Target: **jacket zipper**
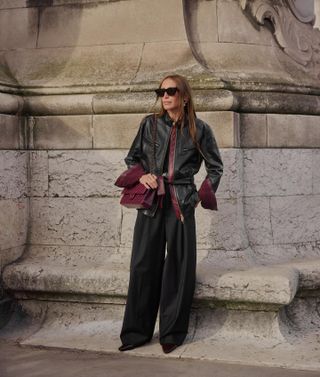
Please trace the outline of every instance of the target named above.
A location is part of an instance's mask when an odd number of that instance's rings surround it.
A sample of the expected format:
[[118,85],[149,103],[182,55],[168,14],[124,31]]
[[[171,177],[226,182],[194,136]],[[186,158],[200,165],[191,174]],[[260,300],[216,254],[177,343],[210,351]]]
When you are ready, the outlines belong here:
[[[161,163],[160,169],[162,169],[159,171],[163,171],[163,167],[166,154],[165,152],[164,155],[164,156]],[[166,152],[167,150],[170,138],[170,132],[168,138],[167,136],[165,151]]]
[[[176,136],[175,145],[174,143],[174,148],[173,161],[170,161],[170,159],[169,159],[170,163],[169,168],[169,182],[172,182],[173,180],[174,171],[175,161],[175,157],[177,140],[177,136]],[[172,188],[173,188],[171,192],[173,195],[174,199],[177,204],[179,217],[180,217],[181,222],[184,222],[184,217],[181,210],[179,203],[178,198],[174,184],[172,184]],[[174,122],[172,126],[172,127],[176,127]],[[175,128],[176,135],[177,135],[177,129]],[[172,129],[171,132],[173,132]]]

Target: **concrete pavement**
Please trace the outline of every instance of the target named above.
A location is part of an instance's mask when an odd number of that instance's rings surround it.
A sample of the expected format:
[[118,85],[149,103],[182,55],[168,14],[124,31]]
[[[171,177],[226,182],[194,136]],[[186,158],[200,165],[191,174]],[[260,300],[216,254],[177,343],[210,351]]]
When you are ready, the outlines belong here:
[[244,366],[232,364],[224,364],[211,361],[183,359],[138,357],[130,355],[130,351],[125,353],[113,354],[82,351],[75,351],[56,349],[49,349],[29,347],[22,347],[16,344],[0,341],[0,377],[76,377],[131,377],[135,375],[141,377],[159,376],[190,377],[275,377],[320,377],[320,372],[305,371],[277,368]]

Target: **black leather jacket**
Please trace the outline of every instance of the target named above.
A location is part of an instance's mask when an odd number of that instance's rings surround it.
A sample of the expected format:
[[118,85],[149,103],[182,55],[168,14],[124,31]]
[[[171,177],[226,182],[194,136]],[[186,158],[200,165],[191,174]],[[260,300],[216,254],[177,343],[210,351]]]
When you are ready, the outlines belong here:
[[[178,128],[176,131],[176,140],[169,156],[169,174],[173,189],[171,193],[172,200],[176,199],[179,214],[182,221],[201,199],[201,204],[204,208],[213,209],[217,209],[215,195],[223,170],[223,165],[217,145],[211,127],[201,120],[196,117],[197,138],[201,151],[195,146],[190,136],[188,128],[186,125],[182,128],[182,134]],[[144,171],[148,174],[153,164],[153,129],[154,115],[148,115],[142,121],[136,136],[125,160],[128,168],[132,167],[139,162],[142,166]],[[166,113],[161,117],[157,117],[156,150],[156,169],[153,173],[158,176],[163,175],[164,162],[170,139],[170,134],[173,123],[168,114]],[[194,176],[199,170],[204,157],[207,175],[198,192],[194,181]],[[140,209],[145,215],[154,216],[158,205],[156,202],[150,209]]]

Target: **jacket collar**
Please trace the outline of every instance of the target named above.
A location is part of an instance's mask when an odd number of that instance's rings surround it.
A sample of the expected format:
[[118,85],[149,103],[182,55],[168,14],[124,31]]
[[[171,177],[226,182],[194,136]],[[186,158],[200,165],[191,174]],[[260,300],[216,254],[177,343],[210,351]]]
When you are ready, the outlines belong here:
[[[162,118],[167,125],[171,127],[172,127],[173,123],[173,121],[170,117],[168,113],[169,112],[165,112],[163,116],[162,117]],[[185,113],[184,120],[185,125],[187,125],[188,119],[188,115],[189,114]]]

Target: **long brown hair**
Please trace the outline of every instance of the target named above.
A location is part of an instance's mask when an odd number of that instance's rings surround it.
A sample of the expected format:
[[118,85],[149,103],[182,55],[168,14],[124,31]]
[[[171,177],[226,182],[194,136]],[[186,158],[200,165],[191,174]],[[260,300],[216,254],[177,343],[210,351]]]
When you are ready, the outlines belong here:
[[[175,82],[178,89],[179,101],[180,99],[179,119],[178,117],[179,123],[176,125],[181,127],[181,131],[185,124],[185,116],[188,115],[188,126],[190,135],[195,145],[197,145],[196,134],[196,117],[192,95],[192,91],[190,86],[186,78],[182,76],[177,74],[172,74],[174,75],[169,75],[162,79],[161,84],[160,82],[159,88],[161,88],[163,82],[167,79],[171,79]],[[161,103],[160,117],[167,111],[163,108],[162,101]],[[186,103],[184,102],[186,98]]]

